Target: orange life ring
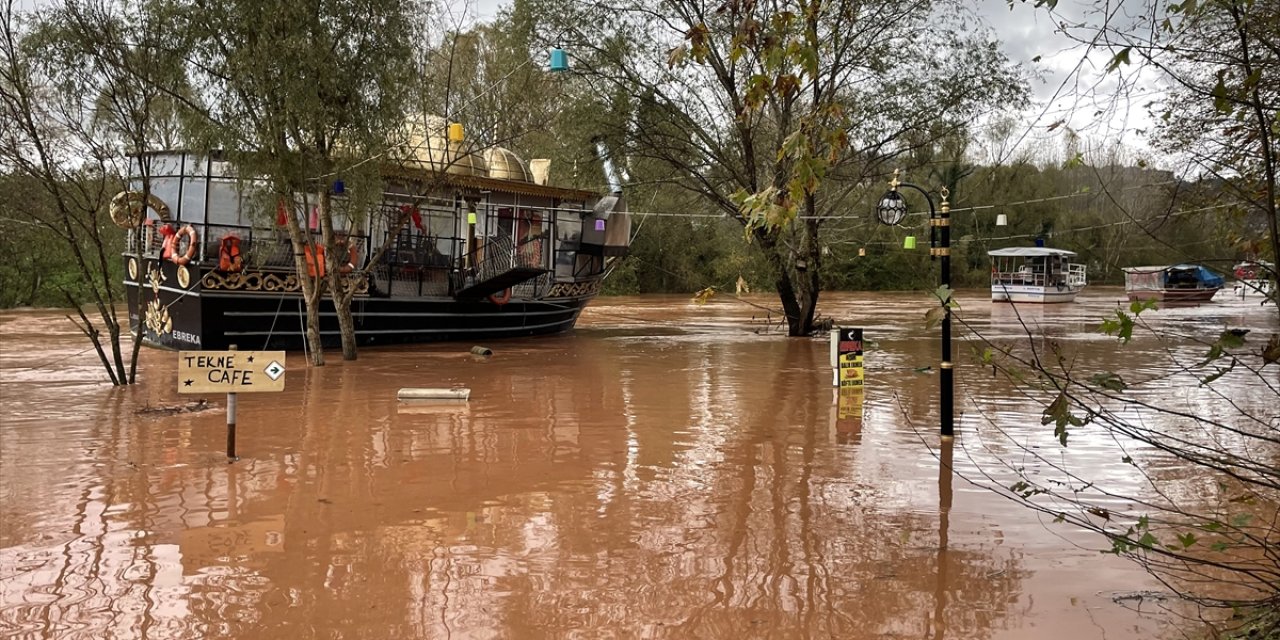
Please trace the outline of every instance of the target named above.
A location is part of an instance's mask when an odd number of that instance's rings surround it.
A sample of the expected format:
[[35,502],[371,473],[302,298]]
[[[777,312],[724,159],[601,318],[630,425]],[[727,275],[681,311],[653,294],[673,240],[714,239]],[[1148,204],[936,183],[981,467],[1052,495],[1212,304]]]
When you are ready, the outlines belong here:
[[[166,239],[170,246],[170,251],[169,258],[171,262],[180,265],[187,265],[195,255],[197,244],[197,236],[195,230],[191,225],[187,225],[179,230],[176,235]],[[180,250],[180,242],[183,235],[189,239],[185,250]]]
[[219,270],[228,273],[235,273],[240,272],[243,268],[243,260],[240,247],[241,241],[239,237],[229,234],[222,239],[219,252]]
[[495,305],[502,306],[506,304],[510,301],[512,294],[511,288],[507,288],[503,292],[492,294],[487,298]]

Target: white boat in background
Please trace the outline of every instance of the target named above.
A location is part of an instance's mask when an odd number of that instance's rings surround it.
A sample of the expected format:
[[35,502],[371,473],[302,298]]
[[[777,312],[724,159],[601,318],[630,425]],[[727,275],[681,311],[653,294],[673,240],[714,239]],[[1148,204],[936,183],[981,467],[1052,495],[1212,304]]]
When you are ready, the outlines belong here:
[[1075,301],[1075,297],[1087,284],[1086,269],[1085,265],[1069,262],[1076,254],[1070,251],[1045,247],[1010,247],[987,252],[992,261],[992,300],[998,302],[1060,303]]
[[1243,261],[1233,267],[1233,275],[1236,281],[1233,287],[1233,293],[1238,297],[1260,296],[1268,298],[1274,297],[1277,277],[1275,265],[1269,262],[1260,260]]

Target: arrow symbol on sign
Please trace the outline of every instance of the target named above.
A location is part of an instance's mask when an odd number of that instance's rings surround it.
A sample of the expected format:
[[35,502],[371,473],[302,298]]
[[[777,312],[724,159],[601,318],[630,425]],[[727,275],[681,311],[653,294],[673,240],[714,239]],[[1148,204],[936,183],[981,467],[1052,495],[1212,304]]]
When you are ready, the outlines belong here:
[[273,361],[264,369],[264,373],[272,380],[276,380],[285,373],[285,367],[277,361]]

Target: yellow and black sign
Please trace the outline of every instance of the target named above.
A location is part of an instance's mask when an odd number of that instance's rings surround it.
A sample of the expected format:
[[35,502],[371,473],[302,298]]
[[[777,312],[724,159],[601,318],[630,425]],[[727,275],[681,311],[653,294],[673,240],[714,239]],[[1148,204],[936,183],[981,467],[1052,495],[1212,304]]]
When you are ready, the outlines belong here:
[[862,328],[838,328],[839,334],[837,345],[838,386],[842,388],[851,387],[862,388],[864,381],[863,345]]

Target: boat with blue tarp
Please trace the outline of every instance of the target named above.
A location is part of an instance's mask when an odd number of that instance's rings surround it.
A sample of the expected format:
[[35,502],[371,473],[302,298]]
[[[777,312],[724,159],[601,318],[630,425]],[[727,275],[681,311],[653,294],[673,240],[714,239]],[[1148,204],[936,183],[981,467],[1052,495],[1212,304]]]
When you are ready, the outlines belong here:
[[1189,303],[1208,302],[1226,284],[1223,276],[1203,266],[1194,264],[1177,264],[1175,265],[1141,266],[1124,268],[1126,293],[1130,301],[1151,300],[1162,302]]

